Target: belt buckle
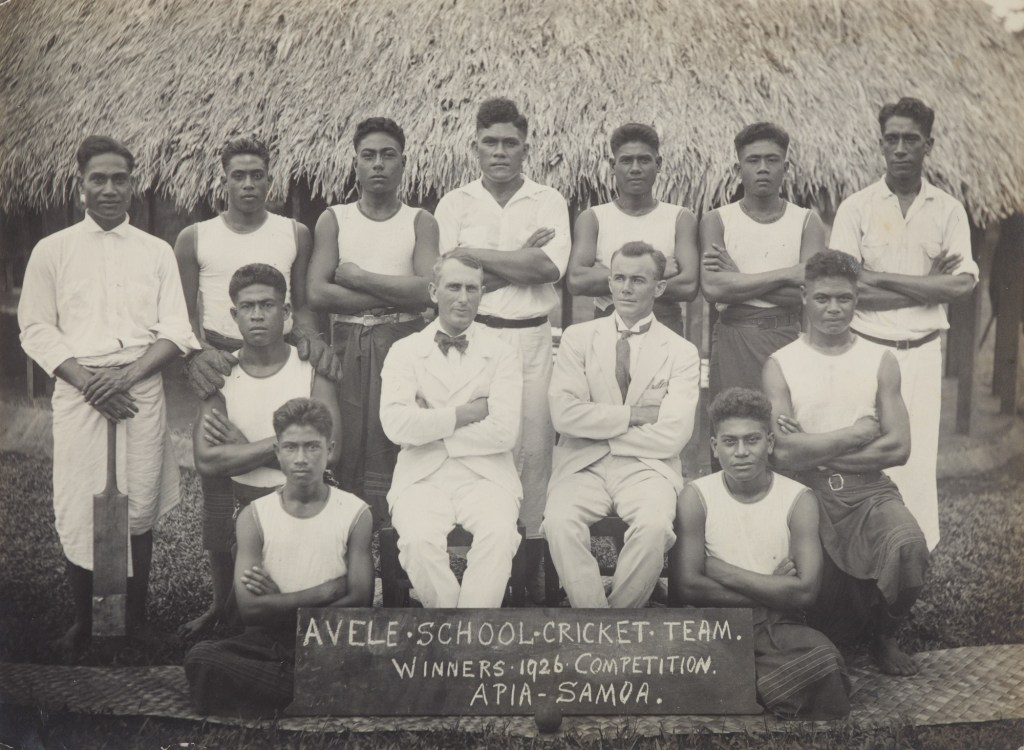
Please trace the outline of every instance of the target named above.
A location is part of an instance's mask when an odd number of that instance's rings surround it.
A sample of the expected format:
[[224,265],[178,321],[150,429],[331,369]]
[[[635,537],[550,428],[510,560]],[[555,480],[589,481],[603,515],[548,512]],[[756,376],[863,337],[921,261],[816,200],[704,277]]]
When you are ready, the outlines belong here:
[[[845,483],[843,475],[839,473],[832,473],[828,478],[828,485],[833,492],[844,490]],[[833,482],[834,479],[838,479],[838,486],[835,486]]]
[[914,343],[910,340],[900,340],[895,342],[896,346],[895,347],[898,351],[911,349],[911,344]]

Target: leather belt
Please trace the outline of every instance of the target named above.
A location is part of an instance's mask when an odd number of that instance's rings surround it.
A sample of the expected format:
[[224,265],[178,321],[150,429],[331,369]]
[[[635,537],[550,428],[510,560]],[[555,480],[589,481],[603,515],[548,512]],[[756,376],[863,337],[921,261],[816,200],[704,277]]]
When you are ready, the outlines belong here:
[[492,328],[511,328],[516,329],[537,327],[549,321],[547,316],[540,316],[532,318],[522,319],[507,319],[495,316],[478,314],[475,318],[476,322],[481,323]]
[[747,327],[756,328],[764,330],[777,328],[788,325],[798,324],[802,321],[800,313],[794,312],[785,313],[769,316],[740,319],[730,319],[724,311],[718,321],[725,325],[737,327]]
[[418,314],[402,312],[377,315],[358,315],[332,314],[331,319],[332,323],[338,323],[355,324],[370,327],[383,324],[390,324],[408,322],[422,318],[422,314]]
[[935,331],[923,337],[917,339],[901,340],[892,340],[875,337],[854,330],[855,334],[864,339],[878,344],[901,350],[907,350],[917,348],[938,338],[940,334],[940,331]]
[[882,481],[886,475],[879,471],[865,473],[833,472],[819,470],[815,471],[796,472],[793,477],[797,481],[813,488],[827,486],[833,491],[839,491],[845,489],[853,489]]

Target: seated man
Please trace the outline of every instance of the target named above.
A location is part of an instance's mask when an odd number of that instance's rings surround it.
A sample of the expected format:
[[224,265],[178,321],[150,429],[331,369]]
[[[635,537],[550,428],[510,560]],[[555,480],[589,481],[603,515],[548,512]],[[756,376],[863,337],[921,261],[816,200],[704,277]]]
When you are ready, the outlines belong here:
[[812,621],[836,643],[870,634],[873,654],[884,673],[909,676],[918,670],[913,658],[899,649],[894,633],[921,591],[930,558],[923,532],[903,502],[898,488],[882,470],[905,462],[910,452],[910,423],[901,393],[899,366],[890,349],[859,337],[849,328],[858,299],[858,264],[851,257],[833,250],[814,255],[807,263],[803,296],[808,328],[802,337],[774,353],[764,368],[764,390],[770,399],[779,429],[775,457],[777,467],[795,472],[798,480],[814,489],[820,505],[820,533],[826,556],[822,587]]
[[849,684],[843,660],[833,644],[821,633],[805,625],[803,611],[813,604],[821,580],[822,554],[818,533],[818,510],[816,498],[806,487],[771,471],[767,463],[774,447],[771,404],[762,393],[735,387],[718,394],[709,408],[712,427],[711,447],[723,470],[691,482],[679,497],[677,522],[681,539],[672,552],[673,591],[669,592],[674,603],[713,607],[753,607],[755,663],[758,701],[780,718],[829,719],[849,714]]
[[[484,289],[482,264],[470,255],[444,256],[435,263],[429,294],[438,307],[438,318],[427,327],[392,344],[382,371],[381,423],[388,438],[401,446],[388,499],[393,524],[399,535],[399,559],[424,607],[500,607],[520,538],[516,523],[523,491],[512,456],[519,430],[523,382],[522,369],[517,352],[488,327],[473,322]],[[445,538],[457,523],[474,536],[461,588],[449,565]]]
[[[233,307],[229,310],[244,342],[222,388],[201,403],[193,432],[193,445],[196,468],[203,477],[230,477],[237,508],[283,484],[286,479],[277,464],[272,418],[275,409],[289,399],[301,397],[318,399],[328,410],[332,419],[330,461],[335,460],[341,427],[334,384],[299,357],[296,347],[285,342],[284,329],[291,310],[286,300],[286,280],[282,273],[268,264],[256,263],[240,267],[230,278],[229,292]],[[214,601],[205,613],[178,631],[184,636],[201,631],[222,617],[231,587],[231,548],[234,543],[234,515],[203,506],[203,541],[209,552]]]
[[324,484],[323,476],[333,444],[332,416],[324,405],[312,399],[299,398],[290,400],[274,412],[275,452],[286,480],[283,487],[252,502],[238,517],[234,591],[247,630],[239,636],[218,642],[205,641],[190,649],[184,660],[193,705],[198,712],[237,711],[249,714],[277,711],[288,705],[292,698],[296,613],[299,607],[370,607],[373,595],[372,522],[368,506],[355,496]]
[[[665,554],[674,544],[673,522],[677,495],[683,486],[679,454],[692,433],[699,390],[699,356],[694,346],[653,318],[654,301],[664,290],[665,255],[644,242],[628,242],[612,255],[609,282],[616,311],[612,315],[569,327],[563,334],[548,397],[554,424],[561,436],[553,457],[553,472],[542,526],[554,563],[572,606],[631,608],[645,606],[657,582]],[[590,525],[614,511],[629,525],[617,564],[611,594],[606,598],[597,563],[590,551]]]

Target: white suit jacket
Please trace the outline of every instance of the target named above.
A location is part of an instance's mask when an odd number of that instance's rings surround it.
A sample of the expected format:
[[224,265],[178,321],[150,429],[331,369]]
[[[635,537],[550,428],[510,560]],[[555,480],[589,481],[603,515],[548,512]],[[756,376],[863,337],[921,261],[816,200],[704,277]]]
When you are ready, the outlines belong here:
[[[569,327],[563,333],[549,391],[549,401],[553,423],[560,437],[555,449],[550,487],[608,455],[635,457],[667,478],[678,493],[683,487],[679,454],[691,437],[699,395],[699,354],[693,345],[655,320],[644,339],[624,402],[615,375],[617,333],[613,315]],[[659,417],[656,423],[629,427],[632,405],[660,405]]]
[[[483,325],[473,323],[466,332],[469,344],[460,369],[455,375],[434,339],[440,323],[436,320],[422,331],[399,340],[392,345],[383,365],[380,416],[385,435],[401,447],[388,496],[390,501],[409,486],[433,473],[449,458],[457,460],[481,476],[509,489],[518,497],[522,497],[521,485],[512,454],[520,428],[522,401],[522,367],[518,353]],[[489,414],[484,420],[455,429],[455,409],[480,397],[487,397]]]

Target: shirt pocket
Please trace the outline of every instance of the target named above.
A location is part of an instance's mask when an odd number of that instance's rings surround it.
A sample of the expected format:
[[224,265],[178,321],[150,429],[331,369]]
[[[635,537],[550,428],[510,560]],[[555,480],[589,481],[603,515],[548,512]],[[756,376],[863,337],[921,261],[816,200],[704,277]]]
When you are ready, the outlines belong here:
[[890,242],[884,239],[878,239],[866,237],[862,243],[861,251],[863,267],[868,270],[879,271],[885,271],[885,263],[890,250]]

